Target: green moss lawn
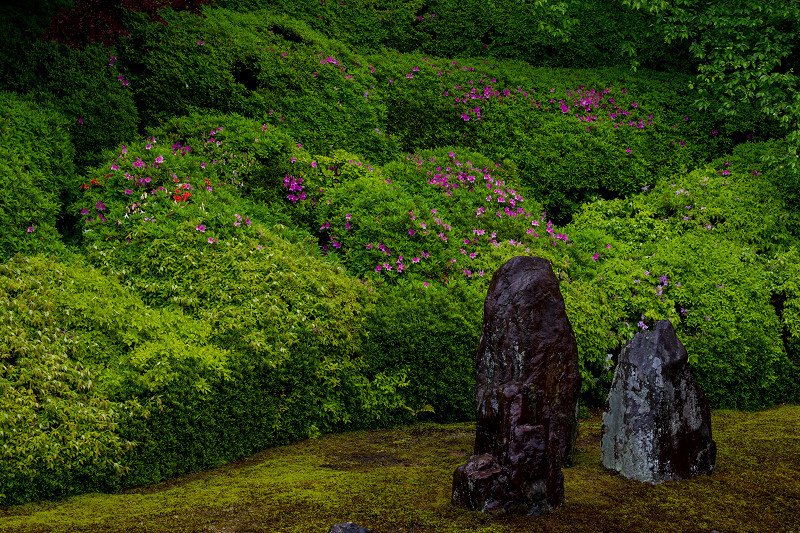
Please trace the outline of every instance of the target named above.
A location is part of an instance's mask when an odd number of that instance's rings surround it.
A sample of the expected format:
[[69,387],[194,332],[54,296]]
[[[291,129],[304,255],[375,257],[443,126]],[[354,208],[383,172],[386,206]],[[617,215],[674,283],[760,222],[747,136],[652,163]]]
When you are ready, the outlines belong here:
[[713,475],[653,486],[627,480],[604,469],[600,463],[600,412],[581,422],[575,465],[565,471],[565,506],[545,517],[494,518],[450,505],[451,473],[470,453],[474,437],[473,423],[444,424],[422,423],[393,429],[334,434],[264,451],[235,463],[116,494],[88,494],[55,502],[41,502],[3,508],[0,512],[0,532],[148,532],[185,531],[238,532],[257,531],[286,532],[326,532],[333,523],[352,521],[380,532],[476,532],[549,531],[624,532],[647,531],[701,532],[800,532],[800,406],[781,406],[757,412],[718,410],[712,413],[713,434],[718,446],[717,468]]

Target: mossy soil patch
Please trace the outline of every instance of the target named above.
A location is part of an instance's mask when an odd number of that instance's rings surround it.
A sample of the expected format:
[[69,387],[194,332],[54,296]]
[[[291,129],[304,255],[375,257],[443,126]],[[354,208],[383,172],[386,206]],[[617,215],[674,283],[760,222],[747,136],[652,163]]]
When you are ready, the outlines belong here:
[[714,437],[718,446],[717,468],[714,475],[654,486],[627,480],[605,470],[600,463],[600,413],[582,421],[574,466],[565,470],[565,506],[545,517],[494,518],[450,505],[452,472],[472,451],[475,424],[418,424],[394,429],[337,434],[264,451],[229,465],[112,495],[90,494],[54,502],[41,502],[0,509],[0,532],[154,532],[179,531],[242,532],[325,532],[333,523],[353,521],[382,533],[397,532],[638,531],[710,532],[767,531],[800,533],[800,406],[782,406],[758,412],[715,411],[712,416]]

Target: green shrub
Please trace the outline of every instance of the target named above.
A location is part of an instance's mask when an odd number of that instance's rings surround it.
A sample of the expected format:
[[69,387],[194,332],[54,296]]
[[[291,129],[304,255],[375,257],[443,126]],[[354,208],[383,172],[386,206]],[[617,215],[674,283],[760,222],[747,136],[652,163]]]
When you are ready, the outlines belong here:
[[74,184],[73,148],[66,130],[66,122],[59,114],[10,93],[0,93],[0,182],[0,262],[17,253],[55,252],[63,249],[57,227],[62,216],[61,196]]
[[771,304],[771,289],[761,258],[740,244],[704,235],[690,235],[663,243],[642,265],[652,272],[652,276],[666,276],[669,280],[668,298],[672,300],[682,320],[675,325],[689,354],[694,375],[714,407],[750,409],[758,408],[788,399],[778,380],[787,363],[778,318]]
[[402,392],[406,403],[412,410],[405,420],[412,420],[411,412],[432,410],[431,416],[440,421],[473,419],[475,415],[474,377],[475,357],[480,337],[483,317],[482,309],[485,293],[471,284],[457,283],[446,285],[436,283],[425,286],[422,282],[413,281],[379,289],[377,305],[368,313],[365,328],[366,337],[363,349],[370,373],[389,372],[403,372],[408,377],[408,387]]
[[[237,169],[237,174],[248,196],[257,199],[260,204],[275,204],[278,199],[283,199],[283,176],[290,172],[292,167],[289,159],[298,151],[296,141],[286,132],[285,128],[264,123],[235,114],[217,114],[209,113],[174,118],[157,128],[150,131],[151,138],[158,138],[163,145],[178,145],[202,151],[210,157],[219,152],[215,147],[217,142],[225,145],[225,151],[246,162]],[[212,131],[216,132],[214,136],[209,135]],[[223,130],[216,131],[223,125]]]
[[[624,340],[659,319],[671,319],[689,353],[695,375],[715,407],[756,408],[796,397],[796,388],[787,377],[796,366],[794,334],[790,332],[792,291],[786,269],[778,268],[770,257],[774,253],[784,254],[792,242],[789,218],[769,172],[754,172],[743,158],[715,161],[716,166],[676,175],[658,185],[650,192],[627,199],[587,204],[568,229],[577,246],[569,276],[590,282],[595,288],[594,298],[580,298],[582,305],[589,307],[576,320],[601,325],[598,334],[609,326],[602,323],[612,315],[619,325],[610,331],[620,344],[596,347],[582,357],[600,363],[605,351],[613,355]],[[785,273],[774,277],[772,271]]]
[[125,431],[127,424],[148,416],[150,400],[183,382],[192,387],[219,378],[219,361],[210,372],[201,370],[211,354],[195,334],[203,329],[177,315],[147,310],[138,299],[114,281],[81,264],[69,265],[41,257],[17,258],[0,266],[0,299],[3,303],[0,315],[0,390],[0,435],[2,439],[3,467],[0,471],[0,493],[5,504],[96,490],[105,490],[119,486],[131,467],[130,453],[146,435],[136,435],[132,441]]
[[320,153],[334,147],[358,152],[376,160],[386,159],[391,150],[385,137],[375,132],[384,122],[385,108],[374,88],[375,81],[368,67],[342,43],[327,39],[299,21],[266,13],[239,13],[213,9],[203,21],[189,15],[165,14],[169,26],[139,21],[132,24],[132,38],[121,45],[120,64],[131,76],[131,85],[136,92],[143,121],[149,127],[157,126],[173,117],[197,111],[206,112],[238,113],[273,125],[281,125],[297,140]]

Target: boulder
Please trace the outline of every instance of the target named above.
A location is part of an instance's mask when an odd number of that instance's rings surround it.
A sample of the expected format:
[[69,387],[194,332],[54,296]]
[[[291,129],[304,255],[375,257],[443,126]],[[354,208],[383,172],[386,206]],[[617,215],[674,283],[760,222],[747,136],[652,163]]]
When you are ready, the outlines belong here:
[[452,503],[471,509],[496,514],[542,515],[563,503],[563,485],[562,464],[571,462],[578,428],[577,410],[580,381],[577,346],[557,280],[549,263],[545,259],[523,256],[510,259],[495,272],[485,299],[482,335],[476,357],[476,386],[477,416],[475,450],[468,462],[454,471]]
[[621,351],[608,399],[607,407],[603,415],[601,449],[603,466],[618,472],[625,477],[654,484],[670,480],[674,481],[713,473],[716,457],[716,445],[712,438],[709,403],[690,373],[687,353],[670,322],[658,321],[652,331],[639,332]]

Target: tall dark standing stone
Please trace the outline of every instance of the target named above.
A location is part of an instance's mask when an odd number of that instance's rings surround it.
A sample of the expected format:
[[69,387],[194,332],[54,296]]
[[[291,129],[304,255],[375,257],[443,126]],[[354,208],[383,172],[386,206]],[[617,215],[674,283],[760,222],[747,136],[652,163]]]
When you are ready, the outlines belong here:
[[541,515],[563,503],[563,476],[560,465],[571,462],[578,428],[577,414],[580,385],[577,347],[557,280],[549,263],[545,259],[523,256],[510,259],[494,274],[485,300],[482,336],[476,356],[476,373],[477,424],[474,455],[454,472],[453,503],[470,509],[499,514]]
[[687,353],[669,321],[658,321],[652,331],[639,332],[620,354],[603,419],[601,448],[603,465],[630,479],[653,483],[679,480],[699,475],[711,474],[715,466],[716,446],[711,433],[710,408],[704,394],[692,377],[689,367]]

